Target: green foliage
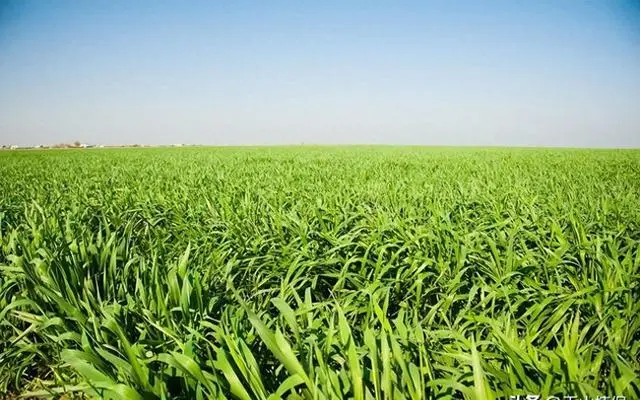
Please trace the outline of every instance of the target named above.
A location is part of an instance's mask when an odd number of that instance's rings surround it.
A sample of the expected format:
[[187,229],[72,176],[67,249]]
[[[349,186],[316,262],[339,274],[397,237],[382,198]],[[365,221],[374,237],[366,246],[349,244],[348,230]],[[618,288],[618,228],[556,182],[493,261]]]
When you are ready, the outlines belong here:
[[449,149],[374,147],[296,147],[287,148],[207,148],[16,152],[0,154],[0,393],[58,397],[63,393],[113,399],[455,399],[493,399],[528,393],[583,396],[612,395],[640,396],[640,152],[633,150]]

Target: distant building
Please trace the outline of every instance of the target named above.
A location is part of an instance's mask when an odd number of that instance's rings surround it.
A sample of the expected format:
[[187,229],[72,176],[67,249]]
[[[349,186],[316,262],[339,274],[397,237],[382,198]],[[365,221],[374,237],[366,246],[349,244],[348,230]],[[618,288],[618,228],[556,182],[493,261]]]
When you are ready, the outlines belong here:
[[12,150],[18,149],[18,146],[16,145],[11,145],[10,148]]

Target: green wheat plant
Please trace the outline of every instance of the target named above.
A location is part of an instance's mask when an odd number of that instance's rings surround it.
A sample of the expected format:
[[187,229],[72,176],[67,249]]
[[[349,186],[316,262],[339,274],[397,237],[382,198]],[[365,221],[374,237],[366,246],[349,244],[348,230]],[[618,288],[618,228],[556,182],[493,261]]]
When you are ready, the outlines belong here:
[[640,150],[488,149],[397,147],[307,147],[53,150],[0,152],[0,397],[143,399],[499,399],[519,394],[640,397]]

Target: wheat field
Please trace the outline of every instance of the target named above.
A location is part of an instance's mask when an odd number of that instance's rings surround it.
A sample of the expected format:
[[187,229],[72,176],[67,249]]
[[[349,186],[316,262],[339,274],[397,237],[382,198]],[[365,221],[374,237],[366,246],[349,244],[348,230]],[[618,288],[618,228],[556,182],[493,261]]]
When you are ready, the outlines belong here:
[[109,398],[114,399],[490,399],[529,394],[545,396],[623,396],[640,399],[640,150],[453,148],[363,146],[297,147],[103,149],[0,152],[0,396]]

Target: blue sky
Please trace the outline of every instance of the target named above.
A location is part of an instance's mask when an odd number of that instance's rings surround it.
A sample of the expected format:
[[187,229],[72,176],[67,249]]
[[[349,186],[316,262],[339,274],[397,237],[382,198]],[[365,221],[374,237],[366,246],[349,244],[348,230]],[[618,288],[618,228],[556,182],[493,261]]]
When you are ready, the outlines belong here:
[[519,145],[594,147],[640,147],[640,4],[636,1],[322,1],[219,2],[199,1],[14,1],[0,4],[0,143],[31,145],[63,142],[167,144],[171,143],[232,144],[365,143],[444,145]]

